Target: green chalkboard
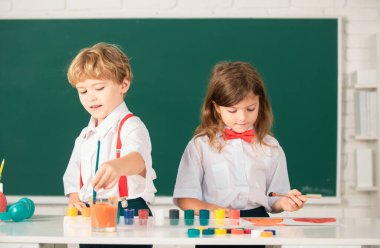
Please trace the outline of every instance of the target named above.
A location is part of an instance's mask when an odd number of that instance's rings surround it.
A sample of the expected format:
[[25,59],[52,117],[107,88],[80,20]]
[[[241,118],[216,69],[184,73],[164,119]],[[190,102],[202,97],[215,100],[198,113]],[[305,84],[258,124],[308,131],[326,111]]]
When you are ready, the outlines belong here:
[[338,19],[106,19],[81,20],[0,20],[0,158],[6,158],[3,180],[6,195],[63,195],[62,177],[68,162],[75,140],[81,129],[87,125],[89,116],[81,106],[76,91],[67,83],[66,74],[68,64],[80,49],[102,41],[119,44],[130,57],[135,77],[126,99],[128,107],[144,121],[151,135],[153,164],[158,176],[155,183],[158,190],[157,195],[172,196],[178,165],[184,149],[199,121],[200,106],[205,93],[209,74],[213,65],[221,60],[240,60],[252,63],[261,74],[267,86],[275,117],[273,132],[281,144],[287,156],[291,185],[308,193],[321,193],[328,196],[337,196],[338,116]]

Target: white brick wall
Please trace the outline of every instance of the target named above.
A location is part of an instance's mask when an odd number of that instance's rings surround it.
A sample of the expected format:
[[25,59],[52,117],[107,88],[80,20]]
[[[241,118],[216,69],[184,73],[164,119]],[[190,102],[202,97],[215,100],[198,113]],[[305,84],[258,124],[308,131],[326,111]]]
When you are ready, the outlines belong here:
[[36,12],[43,11],[50,11],[63,10],[65,6],[65,4],[64,0],[53,1],[47,0],[35,0],[31,1],[25,0],[13,0],[12,3],[12,9],[18,11],[38,11]]
[[[272,17],[342,17],[343,22],[342,53],[342,77],[344,81],[342,126],[343,146],[342,153],[341,183],[342,203],[333,205],[309,205],[297,213],[291,213],[291,215],[322,217],[328,216],[343,217],[368,217],[379,216],[374,206],[379,201],[377,192],[363,192],[355,190],[355,174],[356,166],[354,162],[354,149],[358,147],[377,147],[372,143],[360,142],[353,139],[354,133],[354,104],[353,89],[349,82],[348,74],[355,70],[375,67],[375,46],[373,35],[380,32],[380,0],[206,0],[71,0],[0,0],[0,19],[51,18],[119,18],[148,17],[161,18],[172,17],[176,18],[223,17],[231,18],[236,17],[242,18],[247,17],[251,18]],[[43,213],[60,214],[64,213],[64,205],[53,206],[42,205],[37,209],[37,213]],[[170,205],[164,205],[163,208],[170,208]],[[282,215],[290,215],[287,212]]]
[[83,0],[78,1],[76,0],[66,0],[66,9],[70,11],[83,10],[89,11],[94,10],[108,11],[109,10],[121,9],[122,7],[122,1],[120,0],[111,0],[103,1]]

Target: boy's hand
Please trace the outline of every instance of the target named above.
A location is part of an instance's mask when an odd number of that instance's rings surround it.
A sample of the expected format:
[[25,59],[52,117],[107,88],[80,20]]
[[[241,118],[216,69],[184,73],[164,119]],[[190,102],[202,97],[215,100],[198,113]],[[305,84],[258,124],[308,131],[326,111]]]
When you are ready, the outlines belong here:
[[108,161],[102,164],[97,172],[93,181],[93,185],[96,192],[100,189],[109,189],[115,186],[118,182],[121,176],[126,175],[136,175],[144,172],[145,168],[145,162],[141,155],[137,152],[132,152],[120,158]]
[[113,163],[110,161],[103,163],[99,170],[97,172],[93,181],[94,190],[97,191],[100,189],[109,189],[116,185],[118,183],[120,176],[122,173],[118,167],[118,165]]
[[307,198],[301,195],[303,194],[296,189],[290,190],[287,194],[288,197],[282,197],[279,199],[281,207],[285,211],[291,212],[296,211],[302,208],[307,200]]
[[68,206],[71,207],[75,207],[80,211],[82,211],[83,208],[86,208],[85,202],[84,204],[82,201],[80,201],[78,193],[70,193],[69,197],[69,201]]

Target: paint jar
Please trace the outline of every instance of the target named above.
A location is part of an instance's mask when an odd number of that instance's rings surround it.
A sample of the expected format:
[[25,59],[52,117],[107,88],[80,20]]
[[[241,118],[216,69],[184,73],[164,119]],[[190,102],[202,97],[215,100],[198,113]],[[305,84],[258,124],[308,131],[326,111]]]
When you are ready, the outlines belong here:
[[229,212],[229,219],[230,225],[234,226],[238,226],[240,221],[240,210],[238,209],[230,209]]
[[225,226],[225,209],[219,208],[214,210],[214,221],[215,226],[219,227],[224,226]]
[[124,221],[125,225],[133,225],[134,221],[134,209],[124,209]]
[[154,211],[154,225],[159,226],[164,226],[165,224],[165,217],[164,210],[162,209],[158,209]]
[[215,228],[214,233],[215,231],[215,235],[219,236],[223,236],[227,235],[227,229],[223,228]]
[[194,210],[190,209],[186,209],[184,212],[184,217],[185,225],[193,225],[194,223]]
[[112,197],[108,198],[98,198],[93,202],[91,202],[90,210],[92,231],[99,232],[114,232],[116,231],[118,211],[118,201],[117,197]]
[[147,225],[149,216],[149,210],[147,209],[140,209],[138,210],[139,224],[142,225]]
[[199,210],[199,222],[201,226],[205,226],[209,225],[210,211],[207,209],[203,209]]
[[71,217],[78,216],[78,209],[75,207],[68,207],[66,211],[66,215]]
[[86,207],[84,208],[82,208],[81,213],[82,217],[90,217],[90,208]]
[[193,238],[200,237],[200,231],[199,229],[191,228],[189,229],[188,229],[187,233],[189,238]]
[[179,223],[179,210],[177,209],[170,209],[169,212],[170,225],[178,225]]

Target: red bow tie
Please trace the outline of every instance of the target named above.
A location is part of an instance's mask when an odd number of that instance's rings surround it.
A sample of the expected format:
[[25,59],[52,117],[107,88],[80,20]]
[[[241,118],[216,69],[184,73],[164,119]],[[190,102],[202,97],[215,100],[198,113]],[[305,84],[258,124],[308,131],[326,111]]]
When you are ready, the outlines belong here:
[[254,130],[252,129],[246,131],[242,133],[238,133],[231,130],[231,129],[225,128],[223,136],[224,140],[236,139],[238,138],[242,139],[247,142],[250,143],[253,141],[254,134]]

